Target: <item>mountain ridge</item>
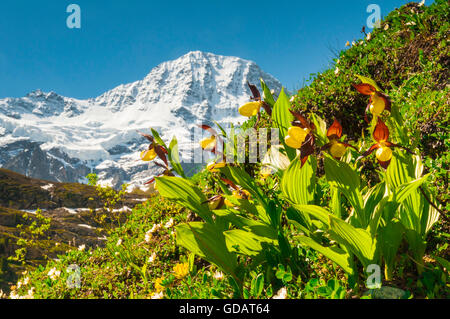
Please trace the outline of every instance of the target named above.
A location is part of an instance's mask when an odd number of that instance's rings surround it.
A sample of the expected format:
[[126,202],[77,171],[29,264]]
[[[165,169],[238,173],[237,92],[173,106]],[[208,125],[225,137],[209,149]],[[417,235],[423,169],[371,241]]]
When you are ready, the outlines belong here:
[[[139,152],[145,148],[145,141],[136,133],[152,127],[160,131],[163,138],[170,139],[174,135],[178,137],[182,158],[189,157],[192,151],[191,133],[196,123],[217,121],[222,124],[237,123],[244,120],[237,111],[237,107],[248,100],[251,94],[246,84],[247,80],[259,86],[259,79],[263,78],[269,86],[278,92],[282,89],[279,81],[259,68],[255,62],[235,57],[228,57],[200,51],[192,51],[174,60],[163,62],[151,70],[143,79],[118,86],[96,97],[83,100],[62,96],[54,92],[32,91],[24,97],[0,99],[0,166],[26,174],[62,182],[82,182],[86,172],[97,172],[101,183],[119,187],[124,181],[138,186],[156,172],[155,168],[137,161]],[[43,158],[36,146],[45,154]],[[47,163],[41,163],[45,156]],[[40,157],[40,162],[32,159]]]

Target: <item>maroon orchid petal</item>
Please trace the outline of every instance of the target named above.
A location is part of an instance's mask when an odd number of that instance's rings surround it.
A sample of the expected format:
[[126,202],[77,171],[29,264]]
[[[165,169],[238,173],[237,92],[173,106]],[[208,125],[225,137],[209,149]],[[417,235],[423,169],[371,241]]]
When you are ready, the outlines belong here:
[[292,115],[297,119],[300,124],[299,126],[303,128],[313,129],[314,128],[312,124],[308,122],[308,121],[304,116],[299,113],[295,111],[289,110]]
[[155,151],[158,156],[166,165],[167,166],[169,165],[168,162],[166,154],[166,150],[161,146],[160,145],[156,145],[155,147]]
[[268,115],[271,116],[272,114],[272,110],[269,104],[263,101],[262,104],[262,106]]
[[392,148],[400,148],[406,151],[412,155],[415,155],[415,153],[410,149],[404,146],[397,144],[395,144],[389,141],[385,142],[385,145]]
[[381,147],[380,146],[379,144],[375,144],[371,146],[369,150],[367,150],[364,154],[363,152],[362,157],[366,157],[370,155],[372,153],[377,149]]
[[204,124],[200,125],[197,126],[201,128],[204,130],[208,131],[211,135],[218,136],[219,136],[217,132],[217,131],[214,130],[211,126]]
[[369,84],[365,83],[360,83],[362,84],[352,84],[355,89],[360,93],[366,95],[371,95],[375,93],[376,92],[376,88]]
[[389,130],[388,128],[383,121],[379,118],[378,117],[378,122],[373,133],[373,135],[374,139],[378,142],[383,142],[388,141],[389,137]]
[[300,154],[302,166],[304,165],[308,157],[309,156],[313,154],[314,154],[314,148],[315,140],[314,136],[310,133],[306,138],[306,140],[302,145],[300,149]]
[[236,186],[231,180],[221,177],[221,180],[233,188],[233,189],[238,190],[237,184]]
[[252,100],[259,101],[261,100],[261,96],[259,91],[255,85],[251,84],[247,81],[247,84],[251,91],[253,95],[251,98]]
[[391,160],[387,161],[382,161],[378,160],[378,162],[382,168],[383,167],[385,169],[387,169],[389,165]]
[[354,149],[358,152],[360,151],[354,146],[350,144],[343,142],[342,144],[347,147],[350,147]]
[[153,143],[154,141],[154,140],[153,136],[152,136],[148,134],[137,131],[139,134],[146,138],[149,142]]

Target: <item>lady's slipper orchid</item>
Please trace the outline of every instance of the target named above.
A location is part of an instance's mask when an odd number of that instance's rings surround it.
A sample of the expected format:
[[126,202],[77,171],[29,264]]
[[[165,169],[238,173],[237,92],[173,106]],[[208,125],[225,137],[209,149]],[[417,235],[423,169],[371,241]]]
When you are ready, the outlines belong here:
[[200,128],[209,132],[212,136],[205,138],[201,141],[200,140],[200,145],[203,150],[209,151],[212,153],[217,155],[217,148],[218,142],[223,143],[222,139],[217,132],[213,128],[208,125],[199,125]]
[[404,149],[410,153],[413,153],[408,149],[406,148],[388,141],[389,137],[389,129],[382,120],[378,118],[378,122],[373,133],[373,137],[377,143],[371,146],[370,149],[363,154],[362,157],[366,157],[372,153],[376,150],[376,157],[379,163],[382,167],[386,169],[389,165],[392,157],[392,148],[399,147]]
[[303,115],[294,111],[290,110],[291,114],[297,119],[291,123],[293,126],[288,129],[288,134],[285,138],[285,143],[286,145],[295,149],[300,149],[300,155],[302,166],[304,165],[309,155],[315,154],[314,153],[315,138],[313,133],[315,129],[314,124],[309,122]]
[[243,116],[247,117],[251,117],[257,115],[258,117],[254,127],[256,127],[260,119],[261,113],[260,114],[261,106],[269,116],[272,114],[271,108],[266,102],[262,100],[261,95],[259,91],[256,86],[247,82],[247,84],[253,95],[253,96],[249,98],[253,101],[246,103],[239,108],[239,113]]
[[[139,132],[143,136],[151,143],[149,146],[148,150],[141,152],[140,157],[142,161],[147,161],[147,162],[155,160],[157,157],[162,160],[164,164],[159,163],[155,161],[154,164],[163,168],[164,168],[164,172],[157,176],[174,176],[170,169],[167,157],[168,152],[165,147],[159,145],[151,135]],[[155,178],[152,179],[145,183],[145,185],[151,184],[151,183],[155,182]]]
[[387,110],[391,113],[391,102],[389,97],[372,85],[368,83],[362,83],[360,84],[353,84],[356,90],[362,94],[370,96],[370,100],[368,106],[367,104],[366,113],[369,111],[376,117],[380,116],[383,111]]
[[327,131],[327,138],[329,139],[329,143],[323,146],[322,149],[328,149],[330,154],[336,159],[340,159],[345,153],[348,147],[352,147],[356,149],[356,148],[349,144],[344,142],[341,142],[340,139],[342,136],[342,127],[336,118],[333,123]]

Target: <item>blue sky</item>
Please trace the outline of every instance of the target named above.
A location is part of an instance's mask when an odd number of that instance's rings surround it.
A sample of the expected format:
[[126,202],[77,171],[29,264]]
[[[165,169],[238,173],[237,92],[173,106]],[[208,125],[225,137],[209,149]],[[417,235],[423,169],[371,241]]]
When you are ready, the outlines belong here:
[[[205,1],[101,0],[42,0],[38,1],[20,0],[3,0],[0,7],[0,97],[20,97],[35,89],[54,91],[62,95],[79,98],[94,97],[120,84],[142,79],[154,67],[164,61],[174,59],[192,50],[200,50],[225,55],[237,56],[255,61],[262,69],[278,78],[290,90],[301,87],[310,74],[325,69],[333,59],[333,50],[344,50],[346,41],[361,38],[360,31],[370,14],[365,11],[371,2],[380,5],[382,16],[408,2],[403,0],[368,1],[364,0],[278,1],[261,1],[209,0]],[[73,2],[81,7],[81,29],[69,29],[66,25],[66,7]]]

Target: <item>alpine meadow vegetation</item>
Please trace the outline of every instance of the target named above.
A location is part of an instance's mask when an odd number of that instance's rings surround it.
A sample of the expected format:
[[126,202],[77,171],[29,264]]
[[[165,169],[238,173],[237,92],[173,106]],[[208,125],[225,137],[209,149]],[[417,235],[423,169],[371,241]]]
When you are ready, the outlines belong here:
[[[141,133],[150,145],[140,155],[140,160],[155,163],[163,168],[163,174],[148,180],[156,192],[124,218],[113,216],[105,247],[72,250],[25,273],[9,293],[10,298],[100,298],[111,299],[134,298],[208,299],[213,298],[276,299],[419,298],[449,298],[449,203],[448,176],[449,52],[450,8],[447,0],[435,0],[431,6],[408,4],[390,13],[373,32],[338,54],[331,69],[312,75],[309,84],[290,97],[284,88],[276,97],[261,79],[261,93],[253,82],[248,84],[252,99],[235,110],[249,119],[240,127],[227,131],[217,124],[200,126],[210,135],[200,142],[200,148],[216,157],[197,174],[189,178],[180,163],[176,136],[167,144],[153,128],[151,134]],[[251,136],[240,136],[242,129],[256,129],[257,139],[267,141],[269,150],[260,164],[239,160],[239,149]],[[124,193],[111,194],[98,186],[99,196],[104,196],[107,211]],[[29,228],[28,242],[46,230],[44,219],[41,227]],[[274,129],[279,131],[279,144],[271,140],[260,129]],[[77,265],[79,283],[73,286],[74,272],[70,265]],[[251,157],[250,147],[245,147],[244,160]],[[96,185],[95,176],[90,176],[90,185]]]

